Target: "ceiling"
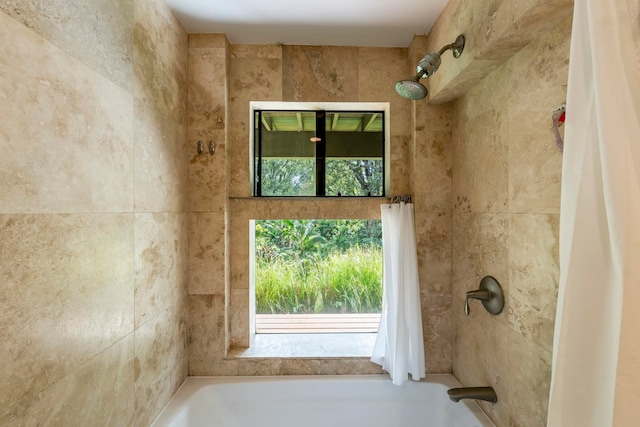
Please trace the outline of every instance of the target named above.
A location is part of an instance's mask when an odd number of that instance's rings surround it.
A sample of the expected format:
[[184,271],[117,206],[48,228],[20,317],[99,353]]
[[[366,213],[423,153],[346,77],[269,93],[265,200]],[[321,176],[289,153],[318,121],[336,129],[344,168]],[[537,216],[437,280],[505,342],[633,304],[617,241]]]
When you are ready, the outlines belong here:
[[[333,113],[327,112],[325,121],[327,130],[335,132],[382,132],[382,126],[383,118],[382,114],[375,112],[366,113],[360,112],[349,112]],[[263,126],[267,131],[286,132],[294,132],[315,131],[316,127],[316,113],[303,111],[263,111],[261,116]]]
[[427,34],[448,0],[258,0],[257,0],[165,0],[184,25],[189,33],[226,33],[232,44],[276,44],[299,45],[368,46],[387,47],[407,47],[415,34]]

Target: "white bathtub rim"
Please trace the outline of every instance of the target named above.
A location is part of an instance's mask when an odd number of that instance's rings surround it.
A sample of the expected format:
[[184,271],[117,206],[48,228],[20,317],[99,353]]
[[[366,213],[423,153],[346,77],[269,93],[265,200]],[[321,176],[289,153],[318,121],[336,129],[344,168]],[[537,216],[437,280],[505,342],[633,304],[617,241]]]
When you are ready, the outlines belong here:
[[[392,382],[388,374],[366,374],[362,375],[282,375],[260,376],[188,376],[152,422],[151,427],[155,425],[159,418],[167,411],[175,412],[186,404],[193,395],[203,388],[215,384],[224,384],[266,382],[282,382],[300,380],[327,381],[334,380],[360,380],[380,382]],[[428,374],[420,381],[408,381],[418,383],[431,383],[443,385],[449,388],[461,387],[462,385],[453,374]],[[465,405],[473,413],[488,417],[479,405],[474,400],[462,400],[456,404]]]

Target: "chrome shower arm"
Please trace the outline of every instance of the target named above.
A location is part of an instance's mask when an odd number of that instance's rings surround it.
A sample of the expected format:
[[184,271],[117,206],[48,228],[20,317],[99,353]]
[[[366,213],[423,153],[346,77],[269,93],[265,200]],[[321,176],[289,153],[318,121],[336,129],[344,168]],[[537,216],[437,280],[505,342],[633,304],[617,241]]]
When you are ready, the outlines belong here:
[[438,52],[441,55],[448,50],[453,48],[457,45],[455,43],[451,43],[441,48]]
[[441,56],[446,51],[451,49],[454,57],[457,58],[461,55],[465,45],[465,38],[463,35],[459,35],[454,42],[445,46],[441,48],[438,52]]

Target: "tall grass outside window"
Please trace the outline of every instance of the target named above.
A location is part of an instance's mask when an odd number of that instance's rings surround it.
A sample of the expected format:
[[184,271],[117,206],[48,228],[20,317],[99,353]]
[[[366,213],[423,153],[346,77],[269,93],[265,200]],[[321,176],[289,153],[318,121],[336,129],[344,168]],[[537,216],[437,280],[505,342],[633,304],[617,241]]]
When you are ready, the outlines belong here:
[[255,224],[256,258],[255,294],[256,314],[364,313],[377,313],[381,312],[382,292],[382,240],[380,220],[259,220]]

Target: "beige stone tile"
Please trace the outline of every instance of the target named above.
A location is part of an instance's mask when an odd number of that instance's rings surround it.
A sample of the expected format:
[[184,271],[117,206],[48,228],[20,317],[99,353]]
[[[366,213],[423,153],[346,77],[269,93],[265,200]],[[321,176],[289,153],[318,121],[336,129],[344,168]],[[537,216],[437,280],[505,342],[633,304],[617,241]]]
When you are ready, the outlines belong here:
[[533,341],[548,351],[552,350],[559,277],[559,254],[558,250],[559,232],[559,215],[510,215],[509,242],[509,320],[511,328],[526,338]]
[[446,130],[441,131],[425,130],[416,133],[415,164],[412,176],[412,184],[415,197],[415,204],[428,212],[451,212],[452,180],[452,154],[453,150],[450,131]]
[[282,101],[282,59],[277,56],[264,56],[260,55],[261,46],[233,46],[231,54],[229,84],[229,102],[234,120],[242,120],[246,122],[249,118],[249,101]]
[[278,375],[282,359],[278,358],[250,358],[228,359],[218,360],[212,368],[213,375],[228,376],[271,376]]
[[316,375],[320,368],[320,359],[298,359],[284,358],[286,359],[281,359],[280,368],[278,375]]
[[239,239],[233,238],[233,242],[240,242],[248,239],[248,231],[242,231],[248,228],[248,220],[253,219],[346,219],[350,218],[373,219],[380,219],[380,205],[388,202],[387,198],[373,197],[369,198],[344,198],[340,199],[330,198],[264,198],[230,199],[230,212],[232,230],[242,237]]
[[226,35],[222,33],[208,33],[204,34],[189,34],[188,37],[189,49],[193,48],[197,49],[202,48],[226,48],[226,45],[228,42]]
[[454,326],[455,332],[453,348],[453,373],[464,386],[490,386],[494,388],[498,397],[498,403],[478,402],[482,408],[498,426],[508,425],[510,405],[510,396],[509,345],[509,328],[495,319],[480,314],[479,310],[473,311],[469,317],[465,316],[461,306],[459,310],[453,309]]
[[390,175],[390,195],[400,195],[411,194],[411,160],[412,154],[410,137],[399,135],[391,137],[391,148],[390,152],[391,156],[389,163],[391,168]]
[[65,427],[93,425],[110,426],[132,426],[134,413],[133,381],[134,377],[133,347],[134,343],[133,334],[129,334],[65,377],[40,393],[31,401],[25,412],[14,418],[4,419],[0,416],[0,424],[7,425],[33,426],[40,425]]
[[433,213],[425,213],[421,210],[416,209],[415,217],[416,227],[416,239],[418,260],[419,278],[421,293],[451,294],[452,286],[452,223],[451,214]]
[[221,358],[214,358],[206,367],[206,373],[200,375],[217,376],[238,376],[238,366],[241,361],[237,359]]
[[114,2],[107,0],[90,0],[79,4],[62,0],[54,0],[46,2],[36,2],[25,0],[11,0],[0,3],[0,9],[16,20],[21,22],[35,32],[90,68],[97,71],[109,80],[130,92],[133,86],[132,52],[133,40],[133,1],[129,0]]
[[[185,147],[185,154],[189,163],[189,186],[188,190],[189,210],[199,212],[223,212],[227,195],[227,169],[226,160],[227,156],[224,130],[204,129],[190,129],[188,143]],[[203,141],[204,149],[203,154],[198,154],[197,149],[198,141]],[[214,144],[214,155],[209,154],[209,144],[212,140]]]
[[188,373],[187,336],[187,306],[185,298],[175,300],[172,307],[160,313],[135,331],[135,425],[144,426],[150,425],[185,379]]
[[459,122],[466,125],[453,129],[452,186],[453,210],[459,212],[506,212],[508,207],[508,149],[507,132],[508,126],[506,108],[496,109],[487,109],[482,106],[482,112],[468,117],[459,112]]
[[186,140],[186,128],[172,120],[169,120],[139,100],[135,100],[134,121],[134,208],[136,212],[146,212],[185,211],[187,199],[188,167],[184,147]]
[[230,347],[249,347],[249,330],[250,326],[249,309],[249,289],[233,289],[230,291],[229,320]]
[[232,217],[230,223],[230,242],[228,248],[230,256],[230,285],[232,289],[248,289],[250,280],[249,273],[250,252],[249,241],[249,221],[243,218],[236,218]]
[[226,100],[227,82],[226,63],[226,51],[225,47],[215,48],[193,48],[189,47],[189,91],[188,104],[189,126],[195,128],[218,129],[224,129],[226,124]]
[[[514,213],[552,213],[559,214],[560,208],[560,198],[562,155],[555,147],[555,139],[552,133],[539,129],[542,127],[547,128],[542,123],[550,122],[550,113],[546,112],[542,121],[543,114],[538,114],[539,120],[530,116],[528,120],[534,120],[538,125],[525,124],[520,128],[513,131],[511,142],[520,146],[511,150],[509,168],[510,180],[509,184],[510,196],[510,210]],[[559,105],[563,102],[557,102],[553,105]],[[523,123],[517,119],[513,121]]]
[[[411,135],[412,106],[411,101],[397,95],[395,91],[395,85],[396,81],[406,78],[407,49],[401,48],[389,48],[359,47],[358,52],[358,96],[356,100],[360,102],[389,102],[391,111],[390,130],[390,135]],[[350,58],[351,62],[355,58]]]
[[453,336],[452,307],[451,302],[452,298],[450,294],[421,294],[421,300],[426,370],[428,374],[438,373],[449,373],[452,371],[453,349]]
[[187,220],[187,213],[154,213],[152,214],[135,214],[135,326],[139,326],[183,299],[186,291],[188,269]]
[[358,48],[352,47],[320,46],[283,46],[282,74],[283,88],[283,99],[287,101],[345,102],[353,102],[359,100]]
[[[551,129],[551,109],[565,103],[568,74],[569,50],[571,27],[571,17],[562,20],[554,30],[531,43],[514,57],[510,62],[511,76],[508,88],[512,95],[509,101],[509,183],[509,204],[511,213],[559,213],[562,160],[562,153],[557,151],[554,134]],[[533,106],[548,106],[548,108],[530,108]],[[562,126],[560,132],[565,133]]]
[[106,211],[115,212],[132,211],[132,129],[131,125],[132,99],[129,93],[79,62],[5,14],[0,12],[0,45],[4,52],[0,61],[3,71],[0,76],[0,114],[5,124],[0,135],[0,142],[5,149],[0,161],[0,197],[3,201],[0,212],[15,213],[93,212]]
[[189,213],[189,284],[188,289],[190,294],[214,294],[223,295],[225,288],[225,218],[224,213]]
[[382,374],[383,372],[380,366],[370,362],[370,357],[356,357],[352,358],[325,358],[321,359],[311,358],[298,359],[286,358],[281,358],[279,375],[359,375]]
[[[454,109],[452,104],[434,105],[419,101],[415,103],[415,122],[414,126],[416,132],[426,133],[424,135],[443,134],[451,133],[452,127]],[[443,152],[443,149],[438,146],[433,146],[436,153]],[[415,65],[411,68],[415,71]]]
[[74,369],[123,337],[133,329],[133,215],[0,215],[0,247],[2,262],[0,266],[0,305],[3,309],[0,315],[0,338],[4,344],[0,352],[0,389],[13,392],[0,394],[0,417],[9,417],[22,410],[36,394],[67,375]]
[[415,106],[415,136],[414,163],[412,177],[412,186],[416,201],[414,202],[420,205],[420,209],[425,209],[429,212],[451,212],[451,186],[453,145],[451,137],[451,126],[452,108],[448,105],[430,105],[416,101]]
[[[249,145],[250,143],[248,129],[248,123],[236,122],[234,118],[232,121],[227,140],[227,180],[229,197],[248,197],[253,196],[253,190],[251,182],[250,162],[249,157],[250,152]],[[247,108],[246,116],[248,117],[249,113]]]
[[319,364],[319,370],[315,375],[351,375],[355,374],[359,375],[368,374],[379,374],[383,372],[380,366],[370,361],[370,358],[353,358],[345,359],[336,358],[332,359],[320,359]]
[[[505,294],[505,309],[495,318],[506,324],[508,320],[509,302],[509,264],[508,237],[509,227],[507,214],[483,214],[453,213],[453,286],[454,306],[459,300],[463,301],[467,291],[478,289],[481,279],[488,275],[493,276],[500,284]],[[470,300],[471,313],[480,313],[481,315],[492,316],[485,310],[480,301]]]
[[283,46],[279,45],[246,45],[237,44],[233,45],[230,45],[231,53],[232,58],[241,59],[276,59],[281,60],[283,56],[282,50]]
[[214,375],[214,368],[217,360],[224,356],[226,352],[225,343],[225,310],[224,295],[189,295],[189,375]]
[[266,46],[233,46],[229,68],[229,121],[227,141],[227,149],[229,166],[228,183],[230,196],[243,197],[252,195],[250,181],[249,148],[251,143],[249,136],[250,120],[249,107],[250,101],[282,101],[282,59],[274,55],[264,55],[264,49],[273,54],[273,48]]
[[354,375],[383,374],[380,366],[370,362],[369,358],[353,357],[355,358],[306,358],[302,359],[294,358],[264,358],[256,359],[248,358],[216,360],[209,375],[243,375],[254,376],[277,375]]
[[[412,101],[398,95],[395,91],[395,81],[388,80],[384,85],[391,86],[393,94],[381,101],[382,102],[390,102],[390,135],[411,135],[413,127],[413,108]],[[363,102],[367,97],[361,95],[359,102]]]
[[256,359],[243,359],[237,361],[236,370],[236,375],[245,376],[273,376],[279,374],[281,360],[278,358],[260,358]]
[[187,33],[163,0],[134,0],[134,47],[133,51],[134,65],[134,93],[135,97],[152,106],[163,115],[172,119],[180,124],[185,124],[187,116],[188,47],[188,38]]
[[510,410],[510,420],[508,425],[516,427],[534,427],[546,425],[552,365],[552,353],[540,347],[513,331],[509,332],[509,385],[508,389]]

